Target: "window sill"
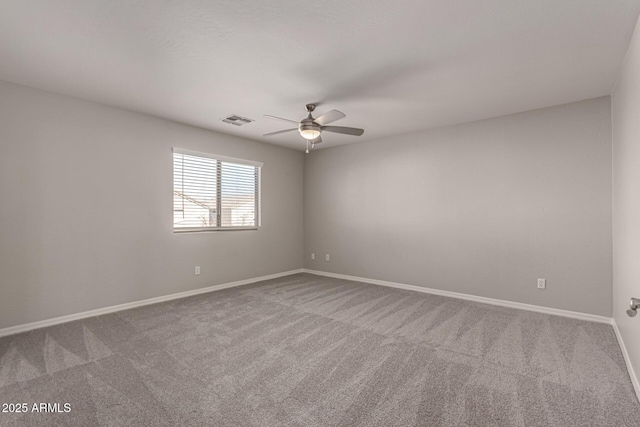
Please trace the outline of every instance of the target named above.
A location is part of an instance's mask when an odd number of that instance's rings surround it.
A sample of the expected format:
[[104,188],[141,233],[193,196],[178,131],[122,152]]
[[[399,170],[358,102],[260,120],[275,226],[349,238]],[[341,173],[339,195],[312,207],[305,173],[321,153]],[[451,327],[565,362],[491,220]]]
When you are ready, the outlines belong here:
[[210,227],[176,228],[173,229],[173,232],[178,234],[183,233],[188,233],[211,232],[218,232],[223,231],[221,232],[234,231],[239,231],[258,230],[260,227],[230,227],[216,228]]

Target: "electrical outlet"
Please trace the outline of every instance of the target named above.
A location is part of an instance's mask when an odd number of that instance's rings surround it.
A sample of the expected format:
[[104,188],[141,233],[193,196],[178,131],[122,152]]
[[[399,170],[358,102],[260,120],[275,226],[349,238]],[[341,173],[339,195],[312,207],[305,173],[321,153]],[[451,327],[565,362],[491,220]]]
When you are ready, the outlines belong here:
[[195,269],[195,275],[200,275],[200,266],[196,266]]
[[315,260],[315,253],[311,253],[311,260]]
[[540,289],[546,289],[546,279],[538,278],[537,281],[537,288]]
[[329,254],[326,254],[325,257],[325,261],[329,262],[330,261],[330,257]]

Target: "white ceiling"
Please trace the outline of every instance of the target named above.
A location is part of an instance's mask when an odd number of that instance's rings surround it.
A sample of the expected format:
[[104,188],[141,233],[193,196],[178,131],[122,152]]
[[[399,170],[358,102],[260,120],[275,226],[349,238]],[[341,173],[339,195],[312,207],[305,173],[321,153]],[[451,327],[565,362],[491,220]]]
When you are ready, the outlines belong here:
[[[260,135],[289,127],[287,123],[261,117],[270,114],[297,120],[304,118],[304,103],[319,102],[318,115],[335,107],[348,116],[334,125],[362,127],[366,133],[360,137],[324,133],[324,147],[476,120],[610,94],[640,10],[640,0],[333,0],[323,1],[279,0],[275,1],[243,0],[58,0],[52,1],[6,0],[0,1],[0,79],[146,113],[247,138],[303,150],[304,141],[296,132],[266,139]],[[240,128],[219,121],[231,112],[257,120]]]

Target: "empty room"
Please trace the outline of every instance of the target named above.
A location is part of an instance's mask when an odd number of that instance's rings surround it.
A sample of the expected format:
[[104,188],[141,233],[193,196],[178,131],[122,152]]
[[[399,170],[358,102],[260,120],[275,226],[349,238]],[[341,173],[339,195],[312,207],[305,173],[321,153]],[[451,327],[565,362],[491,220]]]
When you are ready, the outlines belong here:
[[640,41],[640,0],[586,0],[228,1],[3,0],[0,4],[0,426],[640,426]]

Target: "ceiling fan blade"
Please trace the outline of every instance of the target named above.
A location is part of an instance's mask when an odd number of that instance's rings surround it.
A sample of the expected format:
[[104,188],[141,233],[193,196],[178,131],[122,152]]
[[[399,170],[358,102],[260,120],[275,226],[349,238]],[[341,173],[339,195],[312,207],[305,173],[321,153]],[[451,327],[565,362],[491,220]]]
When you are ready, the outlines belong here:
[[273,118],[271,119],[276,119],[293,123],[297,124],[300,122],[287,119],[271,115],[263,115],[264,117]]
[[332,110],[313,120],[317,123],[322,126],[346,117],[347,116],[343,113],[337,110]]
[[358,136],[362,135],[365,131],[362,129],[349,127],[333,126],[323,126],[320,128],[324,131],[332,132],[351,135]]
[[295,129],[289,129],[273,132],[262,135],[264,136],[271,136],[276,135],[293,131],[298,131],[298,128],[293,128]]

